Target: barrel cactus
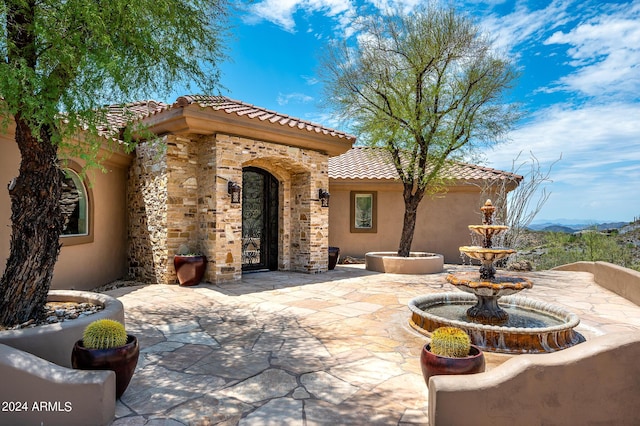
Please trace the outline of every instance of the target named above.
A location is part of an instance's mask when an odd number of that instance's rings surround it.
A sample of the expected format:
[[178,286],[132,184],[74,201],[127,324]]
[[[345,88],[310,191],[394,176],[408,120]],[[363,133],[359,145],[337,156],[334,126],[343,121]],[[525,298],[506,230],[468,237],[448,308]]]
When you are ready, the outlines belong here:
[[124,325],[117,321],[109,319],[102,319],[90,323],[85,329],[83,335],[83,344],[86,349],[106,349],[124,346],[127,342],[127,334]]
[[430,347],[430,351],[435,355],[453,358],[459,358],[469,356],[471,341],[467,333],[462,329],[455,327],[440,327],[432,332]]

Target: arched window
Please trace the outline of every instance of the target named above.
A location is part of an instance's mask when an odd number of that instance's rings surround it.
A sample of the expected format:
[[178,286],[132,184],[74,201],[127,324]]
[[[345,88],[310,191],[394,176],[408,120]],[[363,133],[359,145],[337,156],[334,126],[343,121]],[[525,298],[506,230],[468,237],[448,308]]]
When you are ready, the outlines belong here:
[[89,200],[87,190],[81,178],[75,170],[69,168],[65,168],[61,170],[64,174],[63,179],[62,190],[61,207],[64,219],[64,225],[62,237],[70,237],[87,236],[90,234],[89,221]]

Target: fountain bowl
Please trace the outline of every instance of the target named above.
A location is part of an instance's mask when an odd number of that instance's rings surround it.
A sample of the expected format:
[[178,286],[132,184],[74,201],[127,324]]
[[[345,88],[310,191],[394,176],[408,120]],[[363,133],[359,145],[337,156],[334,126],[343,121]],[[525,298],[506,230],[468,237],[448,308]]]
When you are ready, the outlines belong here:
[[465,292],[487,297],[492,296],[505,296],[513,294],[523,290],[532,288],[533,284],[529,279],[504,273],[489,280],[480,280],[477,272],[463,272],[461,273],[449,274],[445,280]]
[[[463,319],[467,309],[477,302],[476,295],[460,292],[453,293],[439,293],[419,296],[408,302],[411,311],[410,326],[422,334],[429,336],[432,331],[441,326],[453,326],[465,330],[471,338],[473,344],[486,351],[512,354],[533,353],[548,353],[564,349],[584,341],[583,337],[573,329],[580,323],[578,316],[557,306],[527,298],[515,296],[507,296],[500,298],[501,307],[509,311],[510,321],[530,317],[535,319],[533,326],[490,325],[470,322]],[[429,311],[443,306],[459,313],[446,317]],[[540,326],[540,322],[549,324]]]
[[495,262],[508,256],[512,254],[516,253],[516,251],[512,249],[496,248],[485,248],[477,246],[462,246],[458,248],[460,251],[469,257],[483,262]]
[[510,228],[505,225],[469,225],[468,228],[472,231],[484,237],[489,236],[494,236],[499,234],[505,231]]

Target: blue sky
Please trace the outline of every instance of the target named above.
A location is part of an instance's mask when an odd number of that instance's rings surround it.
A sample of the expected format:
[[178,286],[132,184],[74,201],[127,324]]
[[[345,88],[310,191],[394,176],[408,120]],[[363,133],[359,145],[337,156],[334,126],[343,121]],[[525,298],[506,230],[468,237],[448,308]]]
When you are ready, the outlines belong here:
[[[630,221],[640,216],[640,1],[572,0],[549,1],[471,0],[454,2],[457,8],[474,17],[479,25],[495,40],[495,46],[513,59],[522,73],[512,97],[523,106],[528,114],[509,135],[509,142],[485,154],[485,165],[510,171],[520,152],[520,160],[527,160],[532,152],[544,170],[561,157],[551,170],[550,198],[535,220],[567,218],[588,221]],[[228,44],[229,61],[221,65],[223,95],[284,113],[348,131],[333,120],[330,112],[320,109],[322,89],[317,77],[318,59],[328,39],[354,37],[353,21],[369,10],[387,6],[414,7],[420,0],[255,0],[238,8],[231,17],[232,36]]]

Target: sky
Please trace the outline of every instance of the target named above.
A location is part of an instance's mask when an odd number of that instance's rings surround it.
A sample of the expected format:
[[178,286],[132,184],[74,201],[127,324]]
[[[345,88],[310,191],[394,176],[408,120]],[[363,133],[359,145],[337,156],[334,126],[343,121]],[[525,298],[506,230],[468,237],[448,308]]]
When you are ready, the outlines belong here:
[[[483,165],[527,175],[532,157],[537,160],[541,171],[549,171],[551,181],[545,187],[551,195],[534,222],[565,219],[587,223],[614,221],[628,222],[640,217],[640,1],[574,0],[469,0],[451,2],[456,8],[472,17],[487,35],[493,39],[495,48],[513,60],[521,74],[509,98],[521,104],[526,114],[508,136],[508,142],[484,154]],[[321,109],[322,89],[318,73],[318,62],[329,40],[357,37],[353,24],[357,17],[376,9],[397,6],[409,11],[421,0],[256,0],[240,4],[230,17],[232,28],[227,51],[230,59],[221,65],[223,89],[221,95],[349,132],[332,118],[331,111]]]

